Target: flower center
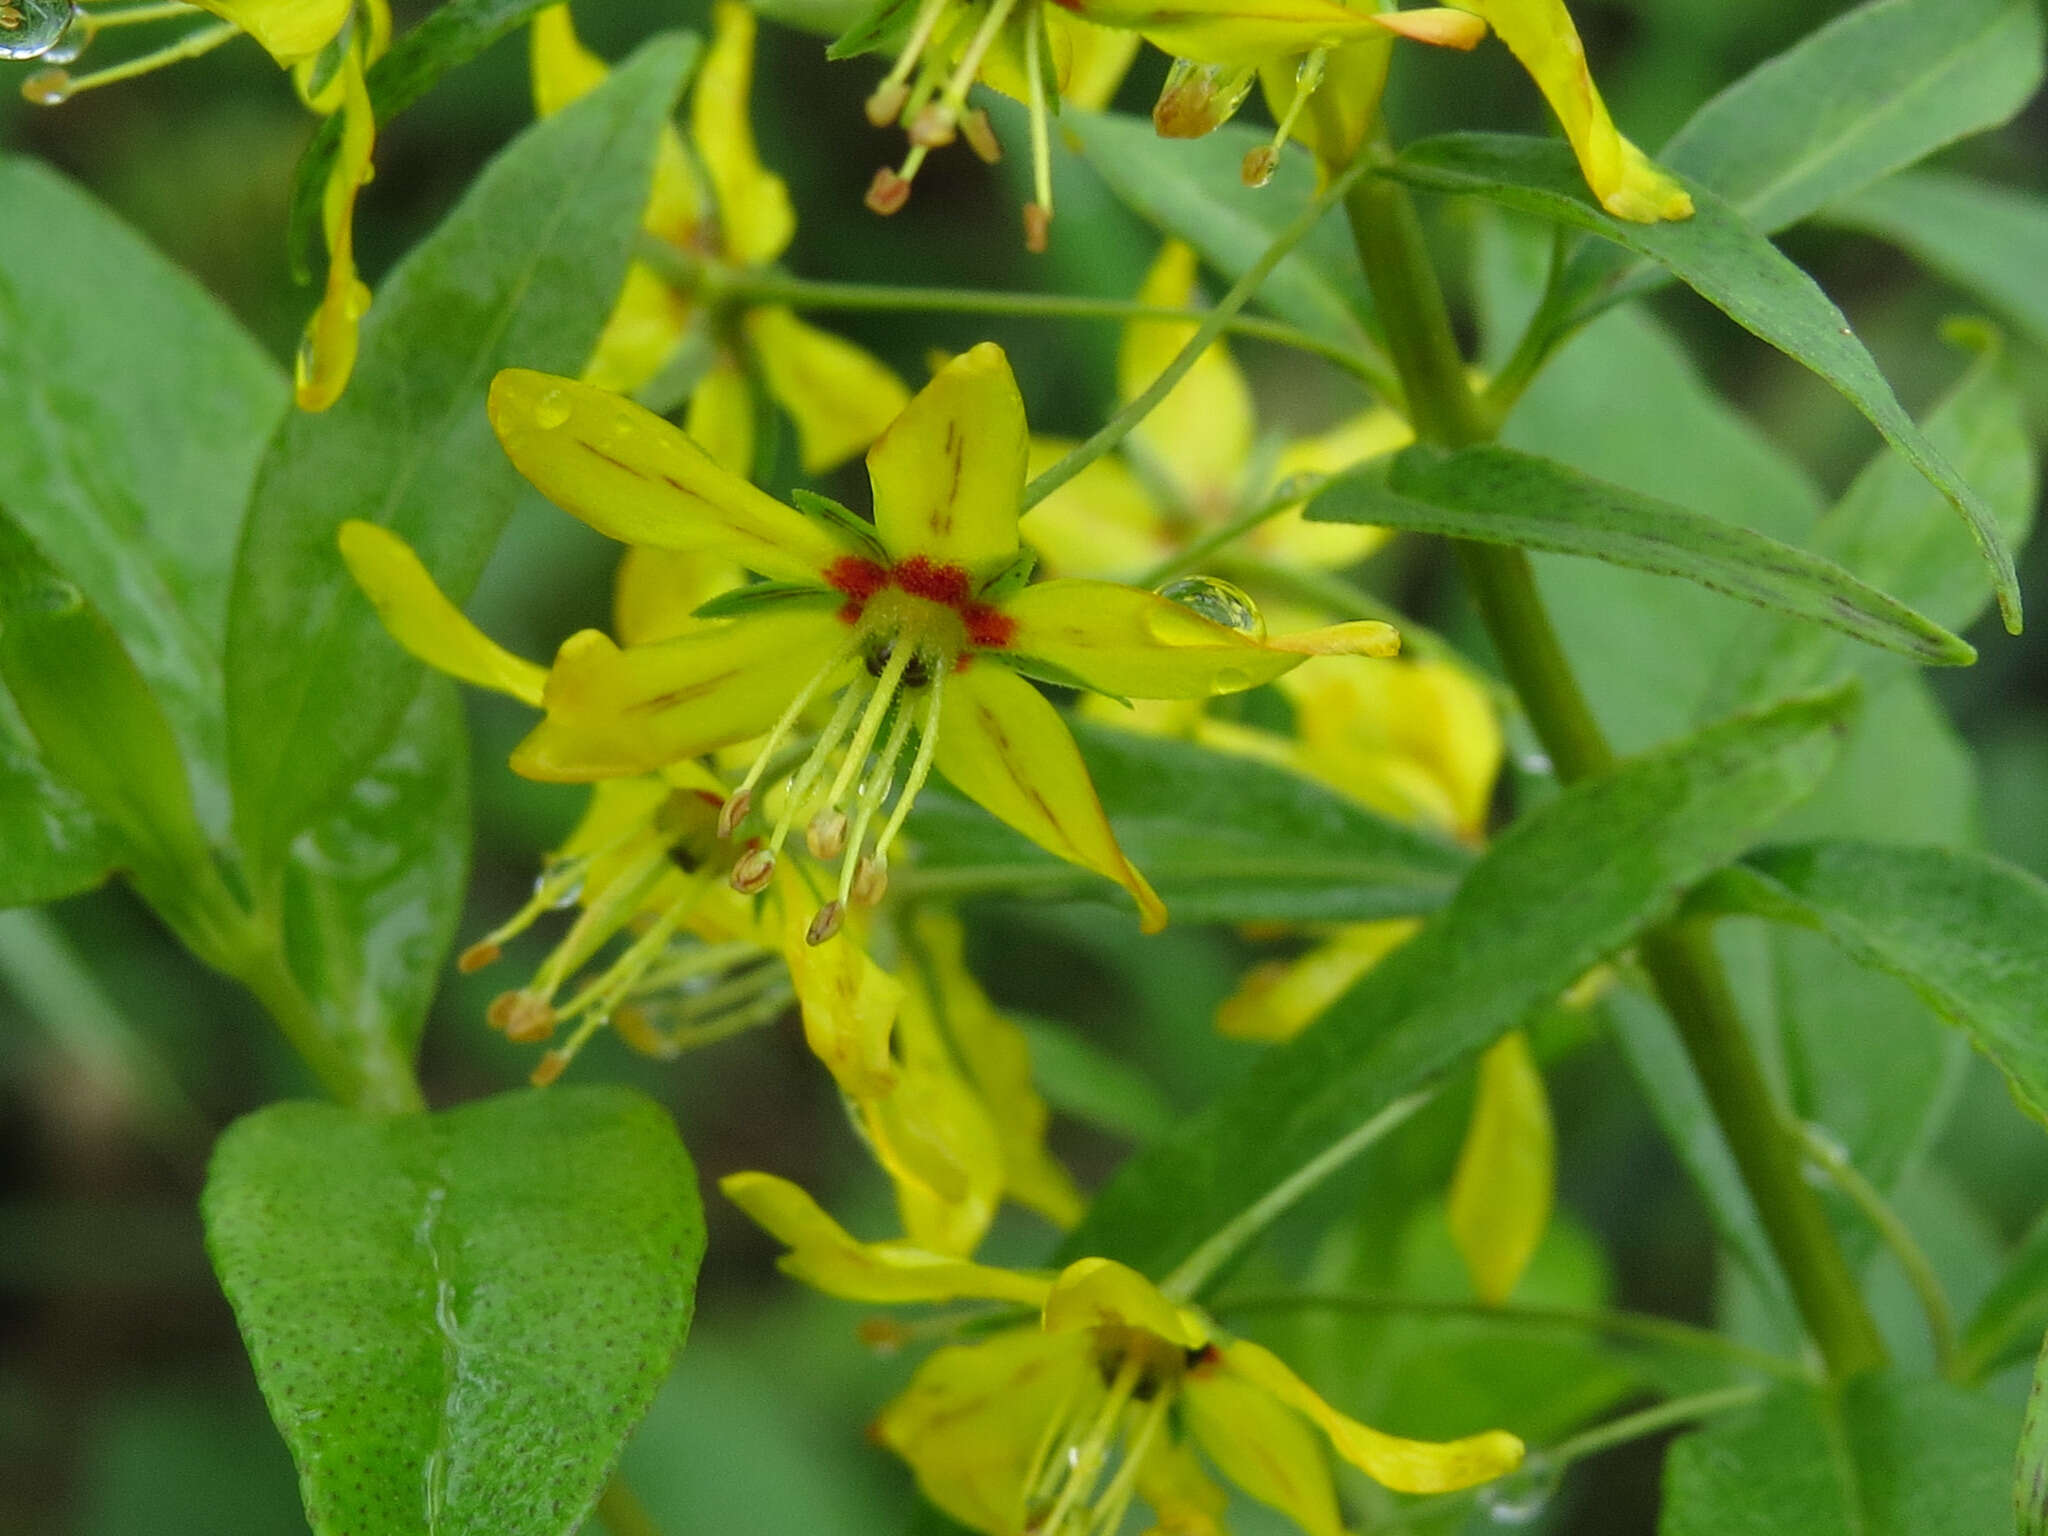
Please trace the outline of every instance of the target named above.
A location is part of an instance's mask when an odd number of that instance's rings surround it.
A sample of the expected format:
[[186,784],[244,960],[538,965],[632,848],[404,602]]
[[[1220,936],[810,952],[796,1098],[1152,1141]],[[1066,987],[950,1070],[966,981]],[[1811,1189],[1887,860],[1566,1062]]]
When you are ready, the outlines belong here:
[[[1154,1335],[1118,1324],[1095,1329],[1092,1347],[1100,1393],[1082,1389],[1054,1415],[1035,1454],[1024,1484],[1025,1530],[1032,1536],[1115,1536],[1134,1497],[1139,1472],[1192,1360],[1188,1353]],[[1113,1461],[1117,1467],[1104,1483]]]

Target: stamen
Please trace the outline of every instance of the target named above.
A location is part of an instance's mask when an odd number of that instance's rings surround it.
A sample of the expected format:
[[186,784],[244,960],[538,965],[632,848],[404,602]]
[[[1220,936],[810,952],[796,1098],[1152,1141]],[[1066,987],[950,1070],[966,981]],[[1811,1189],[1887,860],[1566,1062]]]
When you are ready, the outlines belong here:
[[885,869],[887,854],[910,811],[912,805],[929,777],[935,757],[945,678],[948,670],[944,665],[934,665],[931,670],[919,742],[906,782],[875,845],[874,861]]
[[993,165],[1000,162],[1003,153],[1002,146],[992,127],[986,111],[977,108],[967,112],[961,119],[960,128],[973,151],[984,163]]
[[777,862],[776,852],[765,848],[749,849],[737,859],[729,875],[729,883],[734,890],[743,895],[753,895],[766,888],[772,878]]
[[1134,1394],[1144,1366],[1137,1351],[1129,1351],[1122,1360],[1116,1376],[1084,1440],[1070,1451],[1067,1458],[1068,1474],[1055,1505],[1043,1522],[1032,1528],[1042,1536],[1058,1536],[1077,1502],[1089,1494],[1103,1469],[1123,1411]]
[[670,868],[665,844],[658,842],[643,851],[615,878],[608,881],[584,907],[563,939],[544,961],[527,988],[544,1000],[551,1001],[556,991],[629,921]]
[[838,933],[843,925],[845,909],[842,901],[835,899],[824,904],[814,916],[806,932],[806,941],[809,946],[816,947],[828,941]]
[[806,830],[806,843],[813,856],[822,861],[830,861],[839,857],[846,847],[848,838],[848,819],[844,812],[834,808],[821,812],[811,820]]
[[[922,0],[913,28],[894,65],[868,101],[867,114],[874,127],[884,127],[897,119],[908,93],[906,83],[912,70],[916,66],[950,0]],[[892,101],[893,105],[878,114],[878,107]]]
[[[735,889],[751,895],[765,886],[796,816],[809,801],[810,793],[867,694],[862,691],[858,680],[846,690],[806,759],[785,787],[783,807],[766,848],[751,851],[735,864],[731,879]],[[743,878],[754,883],[742,884]]]
[[[502,946],[528,929],[543,912],[573,905],[580,897],[585,877],[593,858],[602,854],[559,860],[544,868],[528,900],[508,920],[463,951],[458,960],[458,969],[465,974],[471,974],[495,961],[502,953]],[[622,838],[605,848],[601,853],[610,853]]]
[[728,800],[719,820],[719,836],[728,838],[751,804],[753,791],[785,739],[824,684],[853,653],[859,642],[857,631],[836,651],[830,661],[807,681],[770,729],[768,736],[750,769]]
[[879,856],[863,856],[858,862],[851,890],[852,899],[858,904],[871,907],[879,905],[887,891],[888,883],[887,862]]
[[912,723],[912,711],[899,702],[888,739],[860,795],[841,870],[836,901],[842,906],[849,900],[860,863],[867,831],[881,805],[887,800],[894,782],[896,764],[902,755]]
[[1151,1443],[1165,1420],[1173,1393],[1160,1390],[1147,1405],[1136,1433],[1124,1445],[1120,1468],[1098,1502],[1090,1536],[1114,1536],[1121,1527],[1134,1495],[1138,1476]]
[[912,188],[911,179],[886,166],[877,169],[864,199],[864,205],[871,211],[884,216],[894,215],[907,203]]
[[39,105],[56,105],[84,91],[130,79],[163,67],[200,56],[240,35],[241,28],[225,22],[195,30],[169,46],[77,78],[60,68],[41,70],[24,81],[21,88],[24,99]]
[[1026,251],[1041,255],[1049,244],[1049,226],[1053,211],[1049,134],[1049,113],[1042,68],[1044,19],[1041,7],[1034,4],[1027,19],[1026,56],[1027,91],[1033,171],[1034,201],[1024,209]]
[[[963,111],[967,94],[977,76],[983,61],[1019,0],[995,0],[966,48],[962,53],[938,103],[919,115],[919,122],[924,123],[927,113],[936,113],[943,123],[948,132],[944,142],[950,142],[950,128]],[[924,143],[913,129],[913,143]]]
[[1269,182],[1277,167],[1280,155],[1302,110],[1322,83],[1328,53],[1327,49],[1317,48],[1308,53],[1297,67],[1294,93],[1270,144],[1250,151],[1245,157],[1241,167],[1241,178],[1246,187],[1263,187]]
[[897,693],[916,648],[899,640],[890,649],[886,663],[869,697],[857,730],[845,753],[826,799],[828,806],[837,806],[847,794],[855,776],[864,765],[885,717]]

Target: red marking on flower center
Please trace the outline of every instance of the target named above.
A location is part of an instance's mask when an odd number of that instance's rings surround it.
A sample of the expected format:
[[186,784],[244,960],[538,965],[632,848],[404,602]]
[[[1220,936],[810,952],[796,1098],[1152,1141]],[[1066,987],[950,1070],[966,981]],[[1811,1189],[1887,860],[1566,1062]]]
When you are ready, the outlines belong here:
[[1188,1351],[1187,1368],[1189,1374],[1200,1378],[1211,1374],[1222,1362],[1221,1352],[1214,1343],[1208,1343],[1198,1350]]
[[975,649],[1002,649],[1013,641],[1017,623],[993,605],[975,599],[971,575],[961,565],[935,563],[924,555],[914,555],[892,566],[848,554],[835,560],[823,573],[827,583],[849,599],[837,613],[842,623],[857,624],[869,600],[891,586],[913,597],[952,609],[960,617],[969,645]]

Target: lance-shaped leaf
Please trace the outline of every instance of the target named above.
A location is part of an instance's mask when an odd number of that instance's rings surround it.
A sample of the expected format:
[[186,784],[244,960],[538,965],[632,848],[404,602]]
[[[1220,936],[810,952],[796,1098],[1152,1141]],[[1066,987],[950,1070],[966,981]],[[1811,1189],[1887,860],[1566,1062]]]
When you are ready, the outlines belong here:
[[1951,632],[1827,560],[1754,531],[1593,477],[1561,463],[1494,444],[1447,454],[1423,447],[1406,450],[1389,465],[1335,477],[1311,504],[1311,519],[1361,523],[1592,558],[1683,579],[1827,627],[1931,665],[1965,665],[1975,659],[1975,650]]
[[228,637],[229,750],[238,833],[261,888],[291,837],[329,809],[379,752],[417,689],[419,664],[395,645],[345,571],[334,541],[342,520],[364,517],[394,529],[415,548],[444,591],[459,601],[473,585],[524,483],[499,451],[485,416],[486,389],[497,370],[513,364],[575,374],[589,354],[623,280],[650,182],[657,135],[673,106],[695,46],[686,38],[654,40],[589,96],[527,130],[483,172],[459,207],[393,273],[365,322],[361,354],[348,392],[330,412],[288,418],[260,469],[237,566]]
[[1071,1256],[1099,1253],[1192,1288],[1211,1278],[1282,1210],[1388,1128],[1431,1087],[1672,911],[1683,891],[1737,855],[1818,783],[1832,761],[1854,694],[1840,690],[1731,720],[1576,785],[1516,823],[1475,865],[1448,906],[1290,1043],[1276,1047],[1236,1086],[1130,1162],[1101,1194],[1064,1250]]
[[220,1139],[202,1202],[209,1248],[273,1416],[292,1451],[313,1536],[374,1532],[381,1536],[570,1536],[590,1511],[626,1437],[651,1400],[687,1334],[704,1234],[693,1168],[666,1114],[649,1100],[619,1089],[574,1088],[512,1094],[433,1115],[378,1116],[317,1103],[279,1103],[241,1119]]
[[1944,1018],[1964,1029],[1978,1048],[2000,1068],[2022,1108],[2048,1126],[2048,967],[2042,964],[2043,936],[2048,934],[2048,882],[1987,855],[1943,847],[1847,842],[1825,842],[1769,849],[1721,875],[1698,896],[1711,909],[1746,911],[1819,930],[1864,964],[1904,979]]
[[[1472,857],[1453,844],[1375,814],[1323,785],[1269,764],[1173,739],[1079,723],[1074,731],[1119,841],[1180,922],[1311,921],[1359,920],[1427,913],[1444,904]],[[978,894],[1067,897],[1113,890],[1086,872],[1047,854],[948,789],[927,788],[908,824],[917,861],[893,882],[902,891],[955,898]]]
[[1687,220],[1638,225],[1610,217],[1591,199],[1567,146],[1552,141],[1499,135],[1459,134],[1419,142],[1404,153],[1392,169],[1406,180],[1441,191],[1477,194],[1553,221],[1590,230],[1659,263],[1747,330],[1820,375],[1862,412],[1883,437],[1936,486],[1963,517],[1989,569],[2008,629],[2018,633],[2022,610],[2013,559],[1990,508],[1914,423],[1841,313],[1811,278],[1745,221],[1733,207],[1703,186],[1691,186],[1697,211]]

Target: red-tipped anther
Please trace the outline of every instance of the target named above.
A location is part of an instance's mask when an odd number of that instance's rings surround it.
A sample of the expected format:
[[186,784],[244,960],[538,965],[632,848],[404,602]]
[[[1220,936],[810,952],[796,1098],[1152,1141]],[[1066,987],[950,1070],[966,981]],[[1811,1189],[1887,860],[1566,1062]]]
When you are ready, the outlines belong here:
[[750,789],[741,789],[726,800],[720,810],[717,825],[717,833],[720,838],[729,838],[750,810],[753,796]]
[[908,129],[908,136],[912,144],[930,149],[943,148],[955,140],[958,121],[955,111],[943,102],[933,102],[924,107],[913,120]]
[[835,898],[822,906],[812,920],[806,932],[806,943],[814,947],[823,944],[839,933],[844,921],[844,906]]
[[960,121],[960,129],[974,153],[986,164],[996,164],[1002,159],[1003,149],[985,110],[977,108],[964,114]]
[[482,941],[463,950],[457,960],[457,969],[464,974],[473,974],[498,960],[502,954],[502,949],[498,944],[488,941]]
[[1265,145],[1254,149],[1246,154],[1241,165],[1241,178],[1244,185],[1250,188],[1259,188],[1269,183],[1277,167],[1279,159],[1277,150],[1272,145]]
[[884,128],[899,120],[910,91],[906,83],[898,82],[893,84],[887,83],[880,86],[867,98],[864,110],[869,121],[875,128]]
[[898,213],[907,202],[911,192],[911,182],[897,173],[893,168],[885,166],[877,170],[864,199],[865,206],[875,213],[886,216]]
[[1048,248],[1051,211],[1035,201],[1024,206],[1023,213],[1025,245],[1028,252],[1042,255]]
[[756,848],[744,853],[735,863],[729,877],[730,886],[740,894],[751,895],[764,889],[772,878],[776,865],[776,856],[767,850]]
[[560,1078],[572,1058],[567,1052],[560,1050],[550,1050],[544,1054],[530,1075],[529,1082],[536,1087],[546,1087]]
[[806,843],[813,856],[823,861],[835,860],[842,854],[846,846],[850,820],[844,812],[835,808],[822,811],[812,818],[806,829]]
[[858,904],[871,907],[879,904],[886,893],[888,884],[888,872],[886,860],[865,855],[858,863],[850,891],[851,898]]

